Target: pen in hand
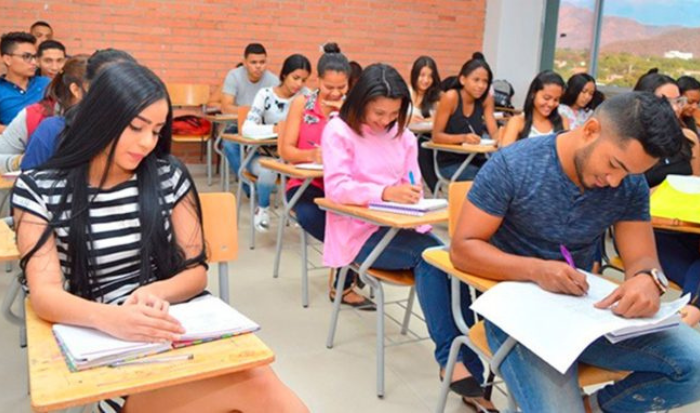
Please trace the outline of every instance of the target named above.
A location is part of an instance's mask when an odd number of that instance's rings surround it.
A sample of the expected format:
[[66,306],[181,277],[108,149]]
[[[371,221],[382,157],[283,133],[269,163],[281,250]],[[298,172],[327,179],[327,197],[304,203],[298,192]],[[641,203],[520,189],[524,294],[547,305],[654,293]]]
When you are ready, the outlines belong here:
[[[567,264],[575,270],[577,270],[573,257],[569,250],[566,248],[564,244],[560,244],[560,252]],[[585,294],[586,296],[587,292],[584,288],[585,287],[579,285],[582,289],[584,289],[584,296]]]

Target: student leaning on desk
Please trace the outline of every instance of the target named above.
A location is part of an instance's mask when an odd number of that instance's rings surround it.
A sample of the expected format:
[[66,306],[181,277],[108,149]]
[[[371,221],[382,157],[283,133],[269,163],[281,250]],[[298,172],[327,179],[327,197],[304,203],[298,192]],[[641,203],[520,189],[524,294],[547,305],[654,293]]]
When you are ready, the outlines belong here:
[[[124,62],[110,65],[99,75],[78,107],[73,123],[54,157],[42,166],[19,177],[11,195],[21,262],[30,291],[31,303],[38,316],[48,321],[94,328],[122,339],[143,341],[176,340],[183,328],[168,312],[170,303],[184,301],[202,292],[206,285],[206,261],[202,230],[202,218],[195,186],[185,167],[170,154],[172,114],[165,86],[150,70],[134,63]],[[256,369],[130,396],[128,400],[116,399],[101,401],[100,411],[121,411],[122,406],[130,412],[179,411],[226,411],[265,412],[276,411],[305,412],[305,405],[267,368]]]
[[[617,96],[603,103],[583,126],[571,132],[521,141],[495,154],[478,175],[462,210],[451,246],[451,261],[461,270],[496,280],[530,281],[551,292],[574,295],[586,294],[588,286],[585,276],[562,261],[561,246],[565,243],[579,268],[590,270],[600,239],[606,228],[613,225],[626,272],[625,282],[595,307],[629,318],[652,316],[658,311],[660,299],[668,284],[659,266],[649,215],[648,187],[641,174],[662,158],[678,151],[684,138],[677,119],[669,102],[650,93],[635,92]],[[520,344],[507,354],[501,369],[504,379],[524,412],[642,412],[674,408],[700,399],[700,334],[681,322],[679,328],[626,340],[614,345],[602,337],[585,349],[579,360],[591,365],[613,370],[632,371],[626,378],[581,399],[575,366],[563,375]],[[489,345],[494,352],[506,339],[506,334],[487,320],[486,329]]]

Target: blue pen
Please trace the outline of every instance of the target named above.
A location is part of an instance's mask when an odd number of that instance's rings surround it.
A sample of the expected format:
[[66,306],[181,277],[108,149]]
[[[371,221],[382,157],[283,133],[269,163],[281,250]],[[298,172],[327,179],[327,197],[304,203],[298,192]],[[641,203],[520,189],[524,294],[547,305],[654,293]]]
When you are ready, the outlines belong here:
[[410,170],[408,174],[409,176],[410,184],[413,185],[415,185],[415,181],[413,172],[411,171]]

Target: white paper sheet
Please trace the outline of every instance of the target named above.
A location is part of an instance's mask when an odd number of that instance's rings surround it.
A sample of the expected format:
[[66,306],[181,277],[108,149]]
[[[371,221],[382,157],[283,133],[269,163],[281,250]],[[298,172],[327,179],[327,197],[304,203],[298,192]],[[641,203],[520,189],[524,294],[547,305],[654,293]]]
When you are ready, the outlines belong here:
[[586,347],[598,338],[606,334],[626,327],[651,325],[672,316],[688,303],[690,297],[687,295],[673,302],[663,303],[660,310],[654,317],[642,319],[627,319],[617,316],[609,309],[597,309],[593,306],[615,289],[617,285],[605,279],[587,273],[587,278],[590,288],[586,296],[580,297],[550,293],[531,282],[502,282],[486,292],[472,304],[471,308],[496,325],[560,372],[564,374]]

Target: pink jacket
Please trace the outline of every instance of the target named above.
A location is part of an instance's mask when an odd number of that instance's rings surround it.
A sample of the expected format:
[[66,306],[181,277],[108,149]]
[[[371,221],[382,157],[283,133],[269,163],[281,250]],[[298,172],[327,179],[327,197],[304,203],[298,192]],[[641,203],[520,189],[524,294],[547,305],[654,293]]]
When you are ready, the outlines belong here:
[[[391,131],[375,134],[369,127],[363,126],[363,134],[359,137],[341,118],[337,117],[330,120],[323,131],[322,146],[324,169],[325,196],[336,203],[359,205],[365,206],[374,201],[381,202],[384,187],[400,184],[410,183],[408,171],[412,171],[417,183],[422,181],[417,158],[417,140],[413,133],[405,129],[402,135],[396,137],[396,126]],[[351,263],[369,238],[380,227],[329,212],[326,216],[326,222],[323,259],[324,265],[337,268]]]

